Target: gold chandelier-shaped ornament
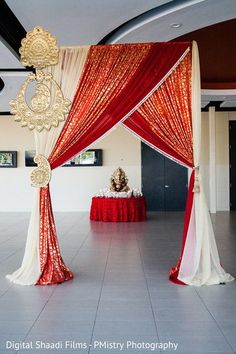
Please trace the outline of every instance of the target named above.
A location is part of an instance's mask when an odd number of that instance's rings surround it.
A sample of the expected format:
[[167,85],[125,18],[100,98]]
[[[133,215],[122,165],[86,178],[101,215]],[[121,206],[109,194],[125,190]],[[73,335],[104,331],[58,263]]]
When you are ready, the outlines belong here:
[[[46,66],[56,65],[58,61],[59,49],[56,43],[56,39],[48,32],[38,26],[31,32],[27,33],[26,37],[22,41],[22,47],[20,48],[21,62],[24,66],[32,66],[36,69],[36,73],[30,73],[18,92],[16,99],[10,102],[11,112],[14,116],[14,120],[20,122],[22,127],[29,126],[27,127],[31,130],[35,129],[40,132],[45,129],[50,130],[52,126],[57,127],[61,121],[64,121],[66,115],[69,111],[69,107],[71,103],[68,99],[65,99],[59,86],[53,78],[52,75],[43,71]],[[30,85],[34,85],[34,93],[31,97],[29,105],[27,98],[27,92]]]

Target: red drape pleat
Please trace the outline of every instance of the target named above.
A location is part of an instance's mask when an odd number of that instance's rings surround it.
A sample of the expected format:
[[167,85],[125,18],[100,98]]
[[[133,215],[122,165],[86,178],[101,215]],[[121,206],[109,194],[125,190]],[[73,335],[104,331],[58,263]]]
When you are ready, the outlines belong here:
[[189,52],[160,87],[123,123],[126,126],[145,141],[155,147],[164,152],[168,155],[190,167],[193,167],[193,154],[192,131],[191,102],[191,76],[192,72],[191,59],[191,52]]
[[[166,154],[189,167],[193,167],[193,153],[192,130],[191,101],[191,79],[192,75],[191,58],[190,52],[181,62],[165,82],[139,107],[137,111],[132,114],[123,124],[147,143],[155,149],[162,151]],[[178,280],[178,276],[187,235],[193,203],[194,172],[193,171],[190,181],[185,213],[184,228],[182,238],[182,251],[177,265],[170,270],[169,279],[178,284],[184,284]]]
[[123,123],[123,125],[133,132],[145,142],[154,148],[156,148],[160,151],[164,152],[165,154],[186,165],[187,166],[191,166],[188,160],[182,156],[181,156],[170,146],[164,141],[151,129],[149,124],[140,113],[141,112],[137,111]]
[[148,44],[131,44],[104,46],[92,46],[89,52],[81,80],[74,99],[71,110],[60,136],[49,159],[52,168],[55,168],[62,164],[72,157],[80,152],[102,136],[130,112],[149,94],[171,69],[191,45],[188,43],[150,43]]
[[[58,167],[77,154],[101,137],[115,125],[131,113],[148,98],[162,80],[164,81],[175,65],[181,61],[190,48],[190,43],[182,43],[161,43],[133,44],[102,46],[91,46],[69,115],[56,144],[48,160],[52,168]],[[71,279],[72,274],[65,266],[61,258],[57,239],[50,198],[49,190],[42,188],[40,194],[40,258],[42,274],[37,284],[51,284]],[[169,153],[174,157],[174,148],[162,138],[162,149],[170,149]],[[189,150],[187,155],[178,153],[178,158],[186,163],[189,158]],[[147,129],[139,120],[142,130]],[[188,116],[189,108],[184,116]],[[154,128],[154,136],[158,135]]]
[[52,208],[50,195],[49,188],[40,188],[40,242],[39,246],[40,254],[40,263],[41,275],[36,284],[37,285],[46,285],[60,283],[73,278],[73,274],[65,265],[61,256],[57,238],[55,223]]
[[181,263],[185,245],[187,237],[188,230],[193,203],[194,191],[193,193],[195,175],[195,171],[193,169],[191,176],[189,184],[187,200],[186,205],[184,223],[182,242],[181,254],[176,266],[170,269],[169,275],[169,279],[173,282],[177,284],[186,285],[182,281],[178,280],[179,271]]

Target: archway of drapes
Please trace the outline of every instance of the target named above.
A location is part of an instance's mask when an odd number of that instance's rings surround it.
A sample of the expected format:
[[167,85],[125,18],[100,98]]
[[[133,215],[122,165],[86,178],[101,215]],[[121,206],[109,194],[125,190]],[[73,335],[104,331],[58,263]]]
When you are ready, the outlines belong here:
[[[166,155],[192,169],[189,187],[183,234],[182,249],[178,264],[170,271],[170,279],[175,282],[192,285],[217,284],[234,279],[221,267],[213,230],[203,191],[199,158],[201,142],[200,93],[200,77],[197,47],[195,43],[147,43],[145,44],[134,44],[103,46],[90,46],[74,48],[61,48],[59,62],[52,70],[66,97],[70,98],[72,102],[70,112],[64,124],[59,129],[48,132],[35,133],[36,151],[47,158],[52,169],[58,167],[102,137],[118,124],[121,123],[145,142]],[[36,191],[35,207],[31,216],[24,257],[21,267],[8,277],[11,281],[24,285],[35,284],[42,285],[59,283],[71,279],[73,275],[70,269],[64,264],[59,248],[50,195],[49,186]]]

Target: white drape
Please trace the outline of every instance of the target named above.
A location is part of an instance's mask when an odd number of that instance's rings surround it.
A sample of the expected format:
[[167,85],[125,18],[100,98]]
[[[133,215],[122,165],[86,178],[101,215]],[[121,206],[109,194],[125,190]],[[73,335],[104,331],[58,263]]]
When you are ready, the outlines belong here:
[[[194,198],[193,205],[187,237],[181,264],[178,279],[189,285],[193,285],[198,286],[216,284],[227,282],[234,280],[232,276],[224,271],[220,264],[220,261],[211,220],[203,188],[203,184],[201,178],[201,166],[199,172],[196,170],[198,176],[200,188],[200,193],[194,193]],[[201,104],[200,75],[199,58],[197,45],[194,41],[193,45],[192,58],[192,111],[193,133],[193,140],[194,162],[195,167],[200,166],[201,132]]]
[[[12,274],[5,276],[12,282],[23,285],[32,285],[36,283],[40,275],[39,235],[39,188],[35,192],[35,198],[30,220],[27,237],[25,251],[21,267]],[[88,52],[90,46],[86,46],[82,47],[60,47],[59,59],[58,64],[55,66],[47,68],[47,71],[51,72],[55,80],[60,86],[64,95],[64,97],[72,101],[75,94]],[[34,134],[36,150],[36,154],[42,154],[47,158],[49,157],[56,142],[63,127],[64,123],[60,123],[59,127],[53,128],[49,131],[35,132]]]

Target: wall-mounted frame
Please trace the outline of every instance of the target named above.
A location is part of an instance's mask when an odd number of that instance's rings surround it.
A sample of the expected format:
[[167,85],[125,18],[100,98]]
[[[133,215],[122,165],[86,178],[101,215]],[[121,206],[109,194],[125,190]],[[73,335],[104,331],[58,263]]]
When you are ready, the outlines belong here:
[[35,160],[33,160],[36,154],[36,151],[34,150],[29,150],[25,151],[25,166],[28,167],[35,167],[38,165],[33,161]]
[[0,151],[0,168],[16,168],[17,166],[17,151]]
[[66,167],[78,167],[97,166],[102,166],[102,149],[90,149],[85,151],[66,162],[67,163],[62,166]]
[[[63,166],[66,167],[76,167],[97,166],[102,166],[102,149],[90,149],[86,151],[85,151],[66,162]],[[36,154],[36,150],[28,150],[26,151],[25,152],[25,166],[28,167],[36,167],[37,165],[33,160]]]

